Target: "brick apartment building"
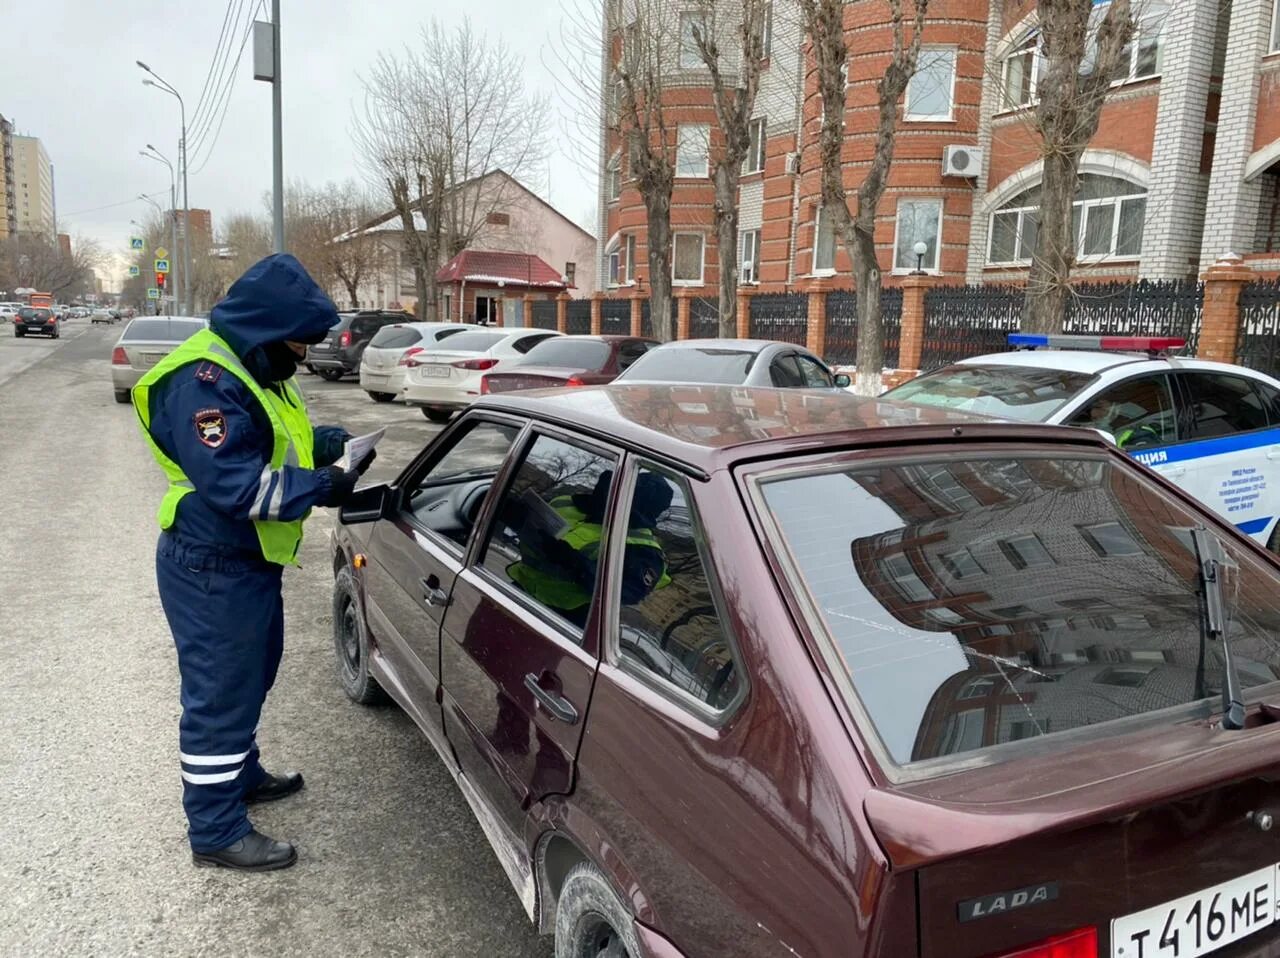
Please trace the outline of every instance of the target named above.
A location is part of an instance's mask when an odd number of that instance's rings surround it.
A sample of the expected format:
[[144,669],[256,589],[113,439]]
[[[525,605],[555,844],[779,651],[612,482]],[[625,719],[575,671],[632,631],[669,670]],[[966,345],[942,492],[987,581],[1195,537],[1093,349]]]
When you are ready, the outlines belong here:
[[[1229,251],[1243,255],[1257,270],[1280,272],[1280,0],[1140,0],[1137,32],[1109,96],[1097,134],[1084,155],[1077,204],[1078,276],[1097,279],[1173,279],[1193,276]],[[1025,277],[1034,243],[1041,174],[1036,137],[1028,122],[1042,66],[1035,0],[932,0],[919,69],[899,109],[896,156],[877,226],[877,243],[887,283],[917,267],[913,245],[925,242],[924,270],[954,283],[1015,282]],[[850,275],[850,263],[821,214],[817,134],[822,106],[794,0],[773,0],[753,141],[740,190],[739,274],[764,292],[805,289],[817,278]],[[665,85],[668,123],[675,127],[677,177],[672,200],[675,285],[712,297],[718,277],[707,154],[718,147],[708,79],[691,39],[696,12],[670,0],[675,51]],[[846,4],[844,17],[850,56],[846,106],[845,176],[852,193],[871,157],[875,137],[877,84],[890,55],[892,36],[887,2]],[[625,286],[647,274],[645,211],[618,137],[602,125],[599,278],[602,288]],[[627,15],[625,3],[607,3],[607,52],[616,62]],[[1108,0],[1093,0],[1100,17]],[[720,48],[736,47],[727,33]]]

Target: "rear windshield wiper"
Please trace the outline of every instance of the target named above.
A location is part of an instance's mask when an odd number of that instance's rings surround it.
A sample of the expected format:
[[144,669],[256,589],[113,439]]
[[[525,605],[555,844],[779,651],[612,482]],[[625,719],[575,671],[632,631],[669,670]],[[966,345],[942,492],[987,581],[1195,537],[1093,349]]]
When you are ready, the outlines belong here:
[[1199,578],[1205,601],[1205,614],[1201,630],[1201,657],[1202,669],[1207,643],[1213,639],[1219,640],[1224,677],[1222,691],[1222,728],[1230,730],[1244,729],[1245,711],[1236,668],[1232,655],[1228,634],[1229,620],[1225,612],[1223,577],[1227,562],[1220,539],[1203,526],[1190,530],[1197,554]]

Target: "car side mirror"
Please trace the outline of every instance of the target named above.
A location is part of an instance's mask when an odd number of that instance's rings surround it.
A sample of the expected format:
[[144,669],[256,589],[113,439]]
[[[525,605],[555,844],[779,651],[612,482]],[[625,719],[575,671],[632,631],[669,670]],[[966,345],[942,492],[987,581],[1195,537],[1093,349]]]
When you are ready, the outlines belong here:
[[840,373],[834,377],[835,388],[846,389],[852,385],[852,378],[847,374]]
[[339,521],[345,525],[364,524],[378,521],[386,516],[393,501],[391,486],[380,484],[356,490],[339,509]]

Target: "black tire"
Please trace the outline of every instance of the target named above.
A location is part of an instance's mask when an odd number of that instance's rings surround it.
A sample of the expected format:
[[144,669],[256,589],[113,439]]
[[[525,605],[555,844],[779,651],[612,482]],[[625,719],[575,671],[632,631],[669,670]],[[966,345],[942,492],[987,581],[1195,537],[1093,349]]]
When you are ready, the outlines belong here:
[[588,861],[577,865],[569,872],[560,891],[556,909],[554,939],[556,958],[637,958],[641,953],[634,934],[632,917],[599,870]]
[[395,394],[367,391],[367,393],[372,400],[377,403],[386,403],[391,401],[395,398]]
[[391,700],[369,672],[369,643],[359,593],[349,567],[344,567],[336,574],[333,592],[333,629],[338,678],[343,690],[352,701],[364,705],[384,705]]
[[1280,524],[1279,522],[1273,531],[1268,541],[1267,548],[1274,553],[1280,554]]
[[131,395],[129,390],[118,390],[114,390],[114,397],[116,402],[122,404],[131,403]]
[[423,415],[429,420],[434,423],[443,424],[449,422],[453,414],[452,410],[446,409],[427,407],[422,407]]
[[317,371],[315,366],[310,364],[306,364],[305,367],[308,372],[312,375],[316,375]]
[[25,338],[25,330],[15,328],[14,332],[15,338]]
[[316,371],[321,378],[329,382],[337,382],[345,375],[344,371],[340,369],[331,369],[321,368]]
[[51,338],[56,340],[60,338],[60,329],[56,328],[51,335]]

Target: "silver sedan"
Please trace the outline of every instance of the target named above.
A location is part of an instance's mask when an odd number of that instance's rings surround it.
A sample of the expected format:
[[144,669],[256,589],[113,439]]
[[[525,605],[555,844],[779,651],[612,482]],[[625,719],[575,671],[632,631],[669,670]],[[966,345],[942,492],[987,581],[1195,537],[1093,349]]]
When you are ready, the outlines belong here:
[[146,372],[188,338],[205,327],[205,321],[197,318],[160,316],[149,316],[133,319],[124,329],[112,352],[111,373],[115,398],[118,403],[130,403],[130,391]]
[[621,383],[651,382],[756,386],[783,388],[841,389],[850,386],[849,376],[834,374],[827,365],[805,348],[785,342],[741,339],[694,339],[667,343],[651,350],[637,360],[614,381]]

